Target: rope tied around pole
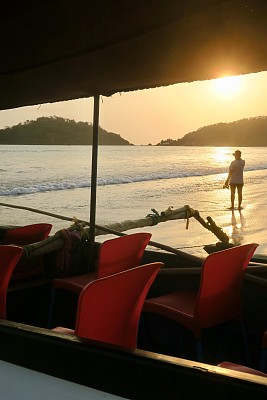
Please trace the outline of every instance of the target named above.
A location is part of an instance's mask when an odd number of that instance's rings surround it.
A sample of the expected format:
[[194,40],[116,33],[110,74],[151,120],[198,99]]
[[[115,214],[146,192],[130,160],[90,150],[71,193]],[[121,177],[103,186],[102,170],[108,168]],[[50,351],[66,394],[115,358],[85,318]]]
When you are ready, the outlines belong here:
[[85,236],[88,241],[89,239],[89,231],[85,229],[85,222],[80,220],[75,216],[74,215],[72,219],[73,223],[71,226],[71,228],[73,228],[81,233],[81,236]]
[[70,231],[67,229],[62,229],[58,232],[60,233],[64,240],[64,244],[62,248],[58,251],[58,253],[56,261],[56,267],[57,275],[60,276],[69,276],[71,273],[72,262],[71,251],[73,247],[75,241],[81,241],[81,237],[78,231]]
[[159,223],[159,219],[160,215],[159,214],[156,210],[152,208],[151,211],[154,212],[149,214],[145,217],[150,217],[152,220],[152,226],[154,226],[158,224]]

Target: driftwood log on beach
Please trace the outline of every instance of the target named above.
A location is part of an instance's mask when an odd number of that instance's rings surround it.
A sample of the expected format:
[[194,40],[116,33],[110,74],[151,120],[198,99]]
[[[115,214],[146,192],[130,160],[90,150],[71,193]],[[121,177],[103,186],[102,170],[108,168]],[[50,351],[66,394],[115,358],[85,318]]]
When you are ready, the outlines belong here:
[[[148,226],[152,226],[172,220],[182,219],[186,220],[186,230],[189,226],[189,220],[192,216],[201,223],[205,228],[209,230],[223,243],[227,244],[229,240],[228,236],[218,227],[212,219],[208,217],[206,222],[201,218],[198,211],[193,209],[190,206],[186,205],[177,209],[170,207],[166,210],[159,213],[154,209],[151,209],[152,212],[145,217],[137,220],[127,220],[109,225],[103,226],[95,225],[95,236],[107,234],[113,234],[117,236],[122,236],[127,234],[123,232],[133,229],[142,228]],[[59,250],[63,248],[65,244],[65,237],[66,230],[71,236],[74,231],[76,236],[79,235],[80,240],[84,241],[89,239],[89,227],[90,223],[88,221],[80,220],[75,217],[71,218],[43,211],[22,206],[13,205],[4,203],[0,203],[0,205],[8,207],[22,209],[37,213],[72,222],[71,226],[63,230],[60,230],[50,237],[42,241],[23,246],[24,250],[25,256],[29,258]],[[185,257],[185,253],[179,250],[150,240],[149,245],[178,255],[181,254]],[[188,254],[188,258],[196,258],[192,255]]]

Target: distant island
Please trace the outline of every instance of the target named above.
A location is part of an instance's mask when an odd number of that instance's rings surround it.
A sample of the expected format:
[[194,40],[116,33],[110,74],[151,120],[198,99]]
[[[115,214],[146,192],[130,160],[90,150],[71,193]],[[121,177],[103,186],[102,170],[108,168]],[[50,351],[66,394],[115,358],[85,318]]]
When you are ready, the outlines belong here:
[[226,146],[233,147],[256,147],[267,146],[267,116],[258,116],[260,117],[249,118],[227,123],[220,123],[202,127],[195,131],[189,133],[177,140],[169,139],[163,140],[155,146],[218,146],[222,147]]
[[[74,122],[76,121],[54,116],[55,117],[41,117],[34,121],[27,121],[11,127],[7,127],[0,130],[0,144],[33,145],[92,145],[93,129],[93,125],[85,122]],[[133,145],[118,134],[107,131],[100,127],[99,128],[99,145]]]

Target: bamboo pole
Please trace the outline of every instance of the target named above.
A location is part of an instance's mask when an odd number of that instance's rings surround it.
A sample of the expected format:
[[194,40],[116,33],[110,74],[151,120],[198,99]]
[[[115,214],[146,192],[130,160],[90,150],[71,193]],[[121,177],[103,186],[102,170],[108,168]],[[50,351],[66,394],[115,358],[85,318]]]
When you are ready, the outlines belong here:
[[[183,207],[182,209],[175,210],[170,213],[163,212],[162,215],[156,214],[151,214],[142,219],[136,220],[127,220],[120,223],[117,223],[106,226],[102,226],[96,225],[95,236],[106,234],[113,234],[119,236],[127,235],[122,231],[125,231],[137,228],[156,225],[155,218],[158,218],[158,223],[176,219],[183,219],[188,216],[188,209]],[[33,257],[37,255],[44,254],[49,252],[58,250],[64,246],[64,240],[60,231],[59,231],[53,236],[40,242],[24,246],[25,249],[29,257]],[[86,225],[89,225],[89,222],[77,219],[68,219],[75,223],[71,227],[67,228],[70,232],[74,230],[80,232],[81,238],[83,240],[88,240],[90,232]],[[184,252],[156,242],[150,241],[149,245],[172,252],[176,254],[186,256]]]
[[[171,220],[184,219],[186,220],[186,229],[188,229],[189,222],[189,218],[193,217],[205,227],[217,236],[222,243],[229,243],[229,237],[220,229],[210,217],[207,217],[208,222],[206,223],[200,216],[198,211],[193,209],[190,206],[186,205],[180,208],[174,209],[171,207],[159,214],[156,210],[152,209],[152,213],[149,214],[144,218],[136,220],[127,220],[120,223],[116,223],[106,226],[100,226],[95,223],[95,236],[106,234],[113,234],[119,236],[127,235],[123,231],[154,225]],[[4,203],[0,203],[0,205],[13,208],[25,210],[49,216],[63,220],[70,221],[73,223],[68,229],[68,231],[79,231],[82,240],[88,240],[90,235],[90,227],[89,222],[74,217],[72,218],[48,212],[27,207],[8,204]],[[25,251],[28,257],[33,257],[37,255],[44,254],[61,249],[64,245],[64,240],[60,231],[57,231],[54,235],[43,241],[24,246]],[[149,245],[185,257],[200,259],[182,251],[160,243],[152,241],[150,241]]]
[[[106,226],[95,225],[96,229],[95,234],[97,236],[105,234],[113,234],[119,236],[127,235],[123,231],[140,227],[151,226],[170,220],[183,219],[189,219],[193,211],[188,205],[174,210],[170,207],[160,214],[155,211],[147,216],[145,218],[137,220],[127,220],[120,223],[116,223]],[[59,219],[72,222],[73,223],[68,229],[69,232],[76,230],[80,232],[82,240],[88,239],[89,235],[89,229],[85,226],[91,226],[89,222],[74,217],[72,218],[24,206],[21,206],[4,203],[0,203],[1,206],[29,211],[53,217]],[[40,242],[38,242],[28,245],[23,246],[28,257],[32,257],[61,249],[64,245],[64,239],[60,231],[58,231],[52,236]],[[183,252],[182,251],[160,243],[152,241],[148,244],[154,247],[194,260],[199,258]],[[187,223],[187,229],[188,227],[188,221]]]

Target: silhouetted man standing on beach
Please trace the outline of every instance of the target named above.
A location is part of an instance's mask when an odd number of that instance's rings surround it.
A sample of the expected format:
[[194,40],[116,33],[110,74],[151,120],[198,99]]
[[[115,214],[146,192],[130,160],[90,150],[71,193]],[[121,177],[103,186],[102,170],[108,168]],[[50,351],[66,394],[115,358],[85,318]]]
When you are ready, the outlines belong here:
[[235,196],[235,192],[237,188],[238,198],[238,209],[241,209],[242,197],[242,192],[244,183],[243,176],[243,172],[245,164],[245,161],[241,159],[241,152],[240,150],[236,150],[233,154],[235,158],[235,160],[231,162],[230,166],[229,167],[229,171],[228,176],[225,182],[225,185],[227,188],[229,184],[230,185],[231,195],[231,205],[230,209],[234,209]]

